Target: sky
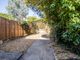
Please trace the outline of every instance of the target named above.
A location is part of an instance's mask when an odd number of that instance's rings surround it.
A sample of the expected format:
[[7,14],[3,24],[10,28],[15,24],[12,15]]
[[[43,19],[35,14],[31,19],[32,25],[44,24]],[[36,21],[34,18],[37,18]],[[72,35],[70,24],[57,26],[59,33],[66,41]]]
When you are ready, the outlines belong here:
[[37,14],[30,9],[29,8],[29,12],[28,16],[32,16],[39,17]]
[[[8,13],[6,9],[6,8],[8,4],[8,0],[0,0],[0,13]],[[39,17],[36,13],[35,15],[35,12],[34,12],[30,9],[29,8],[29,12],[28,16],[32,16]]]
[[7,12],[6,8],[8,4],[8,0],[0,0],[0,12],[3,13],[7,13]]

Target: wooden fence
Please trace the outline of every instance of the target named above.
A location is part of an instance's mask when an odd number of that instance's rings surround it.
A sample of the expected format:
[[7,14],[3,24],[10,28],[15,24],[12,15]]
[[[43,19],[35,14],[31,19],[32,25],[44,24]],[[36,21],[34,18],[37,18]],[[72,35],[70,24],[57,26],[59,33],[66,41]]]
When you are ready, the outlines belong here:
[[17,22],[12,20],[8,20],[4,18],[0,17],[0,40],[6,41],[5,40],[17,38],[23,36],[25,36],[27,33],[26,32],[20,24],[20,23]]

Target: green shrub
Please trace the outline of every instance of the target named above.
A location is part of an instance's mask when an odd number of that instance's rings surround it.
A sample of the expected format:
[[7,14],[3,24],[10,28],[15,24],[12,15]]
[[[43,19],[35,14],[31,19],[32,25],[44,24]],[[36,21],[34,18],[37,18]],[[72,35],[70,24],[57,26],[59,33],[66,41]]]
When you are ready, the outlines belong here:
[[64,42],[67,42],[68,41],[74,44],[75,45],[79,45],[80,43],[80,24],[78,23],[76,24],[70,24],[72,25],[68,26],[68,30],[67,28],[66,32],[64,32],[62,36],[64,40]]
[[23,21],[21,25],[22,25],[22,26],[25,30],[29,30],[30,28],[28,23],[26,22],[28,21]]
[[59,41],[69,42],[75,45],[79,45],[80,43],[80,0],[53,0],[53,2],[52,3],[48,5],[49,10],[50,8],[49,12],[50,10],[49,17],[50,15],[50,20],[48,21],[53,29],[55,26],[56,35]]

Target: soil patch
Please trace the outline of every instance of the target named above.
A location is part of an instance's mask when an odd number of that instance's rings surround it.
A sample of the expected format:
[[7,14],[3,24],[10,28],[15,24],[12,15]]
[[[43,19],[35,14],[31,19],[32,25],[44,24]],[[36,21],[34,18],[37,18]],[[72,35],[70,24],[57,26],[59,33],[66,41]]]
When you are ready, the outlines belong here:
[[78,56],[78,55],[73,53],[66,49],[65,50],[65,46],[63,45],[57,44],[56,42],[52,44],[54,45],[52,46],[54,49],[55,55],[56,53],[56,58],[59,60],[80,60],[80,56]]

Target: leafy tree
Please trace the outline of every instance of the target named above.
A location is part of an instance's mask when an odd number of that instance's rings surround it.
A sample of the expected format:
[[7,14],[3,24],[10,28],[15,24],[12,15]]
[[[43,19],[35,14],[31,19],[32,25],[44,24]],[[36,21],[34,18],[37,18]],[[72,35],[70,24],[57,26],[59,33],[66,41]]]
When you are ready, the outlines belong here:
[[9,0],[8,6],[7,9],[10,14],[20,22],[22,22],[26,17],[28,13],[28,7],[25,5],[24,0]]

